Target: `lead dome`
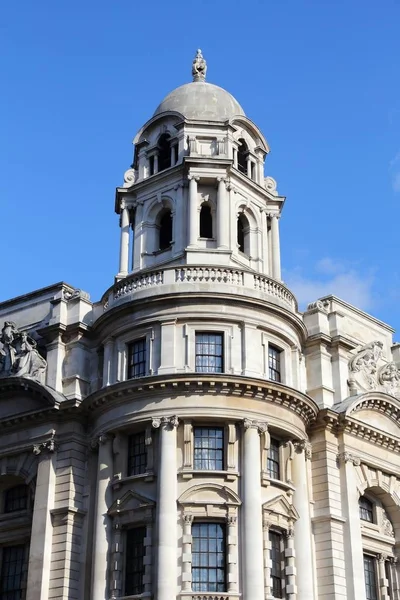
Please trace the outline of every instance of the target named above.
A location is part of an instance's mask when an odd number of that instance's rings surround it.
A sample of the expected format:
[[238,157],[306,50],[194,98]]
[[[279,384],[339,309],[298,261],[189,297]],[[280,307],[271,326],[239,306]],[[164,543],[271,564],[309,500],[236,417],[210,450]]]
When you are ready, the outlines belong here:
[[192,65],[192,70],[193,82],[181,86],[175,89],[166,96],[156,109],[153,116],[157,116],[164,112],[173,111],[178,112],[188,119],[198,119],[214,121],[224,121],[235,116],[245,116],[243,109],[234,97],[224,89],[213,84],[205,82],[207,66],[200,49],[198,50]]

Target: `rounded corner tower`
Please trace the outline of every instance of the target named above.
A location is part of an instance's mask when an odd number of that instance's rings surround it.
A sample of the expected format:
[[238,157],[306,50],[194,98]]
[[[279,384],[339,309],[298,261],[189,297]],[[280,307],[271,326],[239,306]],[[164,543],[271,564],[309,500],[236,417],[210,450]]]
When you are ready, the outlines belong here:
[[[102,348],[103,376],[101,388],[85,400],[99,444],[99,467],[104,476],[98,479],[96,515],[105,515],[105,521],[96,517],[95,545],[98,550],[93,571],[93,599],[104,600],[104,588],[116,598],[151,596],[156,600],[236,599],[259,600],[272,597],[269,557],[273,543],[283,550],[285,598],[295,598],[293,527],[300,527],[298,541],[306,551],[310,519],[307,490],[296,483],[306,478],[307,428],[316,418],[317,407],[305,392],[305,368],[300,349],[307,336],[294,296],[281,281],[278,221],[284,201],[273,178],[264,176],[264,162],[269,150],[266,139],[229,92],[205,81],[207,65],[199,49],[192,65],[193,81],[169,93],[134,138],[134,161],[116,192],[116,212],[120,215],[121,237],[119,270],[114,283],[104,295],[93,330]],[[144,552],[137,574],[129,561],[139,546]],[[204,555],[205,539],[213,555]]]

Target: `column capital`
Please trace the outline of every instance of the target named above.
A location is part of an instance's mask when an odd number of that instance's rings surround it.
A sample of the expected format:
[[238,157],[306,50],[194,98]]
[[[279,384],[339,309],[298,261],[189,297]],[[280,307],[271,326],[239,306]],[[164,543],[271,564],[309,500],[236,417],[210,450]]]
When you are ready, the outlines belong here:
[[274,218],[278,220],[279,220],[280,216],[280,215],[276,213],[270,213],[272,212],[268,213],[267,212],[267,216],[272,219],[274,219]]
[[177,427],[179,423],[179,419],[175,414],[174,416],[166,417],[166,416],[155,418],[152,419],[152,427],[157,428],[173,429]]
[[192,175],[188,175],[188,180],[190,181],[195,180],[193,181],[198,182],[200,180],[200,176]]
[[305,457],[307,460],[311,460],[312,454],[312,446],[310,442],[309,442],[305,439],[301,440],[297,440],[293,442],[294,447],[296,452],[300,454],[304,451]]
[[46,453],[54,453],[57,449],[57,445],[55,441],[55,438],[56,430],[52,430],[49,438],[43,442],[36,444],[33,445],[33,452],[35,455],[39,455],[45,452]]
[[361,462],[359,458],[355,456],[351,453],[346,451],[346,452],[339,453],[337,456],[337,461],[338,465],[345,464],[350,461],[354,466],[360,466]]
[[227,181],[226,176],[220,176],[216,178],[218,183],[225,183],[226,185]]
[[378,561],[381,563],[385,562],[388,558],[388,555],[384,553],[379,553],[381,554],[377,554]]
[[189,513],[185,513],[183,516],[183,519],[186,524],[190,524],[191,525],[193,521],[193,514]]
[[113,437],[109,434],[103,433],[105,432],[100,432],[97,436],[91,439],[90,444],[90,445],[93,450],[100,446],[112,441]]
[[233,515],[229,515],[226,517],[226,521],[228,525],[229,526],[235,526],[237,522],[237,517]]
[[253,428],[257,430],[259,434],[265,433],[268,429],[268,423],[263,421],[253,420],[245,418],[243,422],[243,425],[245,430]]

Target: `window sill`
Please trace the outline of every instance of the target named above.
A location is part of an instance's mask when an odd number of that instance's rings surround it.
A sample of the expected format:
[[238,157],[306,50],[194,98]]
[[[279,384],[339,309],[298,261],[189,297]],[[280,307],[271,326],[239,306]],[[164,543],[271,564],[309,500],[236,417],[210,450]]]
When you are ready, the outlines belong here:
[[237,592],[204,592],[187,591],[179,593],[180,600],[222,600],[220,599],[228,600],[240,598],[241,594]]
[[135,475],[122,477],[121,474],[115,474],[112,480],[111,484],[114,489],[118,489],[125,483],[133,482],[138,481],[142,481],[149,482],[154,480],[154,471],[148,471],[148,472]]
[[227,481],[235,481],[239,475],[239,471],[214,470],[204,470],[185,468],[187,469],[181,469],[178,473],[183,480],[189,480],[195,477],[223,477]]
[[145,598],[151,598],[152,596],[153,595],[149,592],[143,592],[145,593],[135,595],[123,596],[118,598],[118,600],[131,600]]
[[286,482],[268,477],[268,476],[265,472],[261,472],[261,485],[264,487],[268,487],[270,486],[277,487],[284,490],[289,497],[291,497],[295,491],[295,487],[292,483]]

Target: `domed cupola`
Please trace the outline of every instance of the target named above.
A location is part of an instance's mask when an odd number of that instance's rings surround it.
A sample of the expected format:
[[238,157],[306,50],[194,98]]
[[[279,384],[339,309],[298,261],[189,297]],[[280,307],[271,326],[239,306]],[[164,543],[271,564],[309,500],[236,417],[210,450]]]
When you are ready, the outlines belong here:
[[144,124],[134,139],[135,151],[133,165],[125,174],[123,187],[117,189],[116,212],[121,215],[121,245],[119,279],[125,278],[131,273],[172,265],[200,265],[245,269],[280,280],[280,258],[278,220],[284,200],[278,193],[274,179],[264,176],[264,162],[270,148],[261,131],[246,115],[237,100],[227,91],[206,81],[207,64],[199,49],[192,63],[192,81],[171,91],[158,106],[152,118]]

